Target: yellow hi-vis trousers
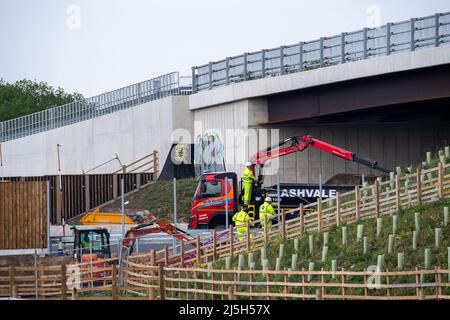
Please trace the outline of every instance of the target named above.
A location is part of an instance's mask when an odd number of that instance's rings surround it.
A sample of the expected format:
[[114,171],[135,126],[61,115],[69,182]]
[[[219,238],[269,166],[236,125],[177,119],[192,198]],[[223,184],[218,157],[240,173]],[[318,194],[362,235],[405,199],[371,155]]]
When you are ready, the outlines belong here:
[[[247,228],[246,225],[236,225],[237,232],[238,236],[241,241],[245,239],[246,237],[247,232]],[[252,235],[250,232],[250,237],[251,239]]]
[[252,192],[252,186],[253,186],[251,182],[244,182],[244,199],[243,197],[244,204],[248,205],[250,201]]

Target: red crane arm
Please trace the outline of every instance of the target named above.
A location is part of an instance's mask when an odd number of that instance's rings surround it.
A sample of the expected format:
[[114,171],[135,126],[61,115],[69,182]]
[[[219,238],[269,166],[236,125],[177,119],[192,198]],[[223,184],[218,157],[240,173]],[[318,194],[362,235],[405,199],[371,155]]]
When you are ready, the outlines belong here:
[[128,230],[122,243],[123,246],[128,248],[130,245],[132,246],[137,238],[150,234],[163,232],[183,241],[190,241],[195,239],[187,234],[187,233],[173,225],[170,221],[163,219],[158,219],[154,218],[148,223],[139,225]]
[[[272,146],[264,150],[262,150],[252,157],[251,162],[256,165],[264,165],[269,160],[290,154],[296,152],[300,152],[310,146],[332,154],[349,161],[354,161],[359,163],[387,173],[391,172],[392,170],[379,166],[376,161],[362,158],[351,152],[346,150],[309,136],[294,136],[281,142],[277,145]],[[287,147],[282,147],[289,143],[291,144]]]

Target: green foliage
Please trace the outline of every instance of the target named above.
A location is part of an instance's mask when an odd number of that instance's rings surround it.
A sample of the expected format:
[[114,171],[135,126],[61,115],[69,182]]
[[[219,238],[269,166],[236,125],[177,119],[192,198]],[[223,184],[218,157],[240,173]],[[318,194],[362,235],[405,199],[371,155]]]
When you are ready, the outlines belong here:
[[45,82],[38,82],[24,79],[13,83],[8,83],[3,80],[0,80],[0,122],[15,118],[40,111],[53,107],[66,104],[74,101],[83,99],[82,95],[78,93],[69,94],[59,87],[55,89]]

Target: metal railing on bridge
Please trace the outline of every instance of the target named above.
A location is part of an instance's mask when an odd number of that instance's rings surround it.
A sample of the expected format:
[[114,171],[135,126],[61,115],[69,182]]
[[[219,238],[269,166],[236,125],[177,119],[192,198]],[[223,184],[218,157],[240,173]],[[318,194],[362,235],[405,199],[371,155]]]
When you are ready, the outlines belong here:
[[138,83],[96,96],[82,100],[77,101],[6,121],[0,123],[0,142],[11,140],[41,132],[65,126],[128,108],[151,101],[174,95],[189,95],[191,92],[191,84],[182,84],[186,80],[180,79],[179,72],[173,72],[142,82]]
[[377,28],[365,28],[358,31],[342,33],[331,37],[323,37],[319,39],[255,52],[246,53],[192,68],[193,93],[238,82],[309,70],[328,66],[406,51],[414,51],[421,48],[436,47],[450,42],[450,12],[417,18],[395,23],[389,23]]

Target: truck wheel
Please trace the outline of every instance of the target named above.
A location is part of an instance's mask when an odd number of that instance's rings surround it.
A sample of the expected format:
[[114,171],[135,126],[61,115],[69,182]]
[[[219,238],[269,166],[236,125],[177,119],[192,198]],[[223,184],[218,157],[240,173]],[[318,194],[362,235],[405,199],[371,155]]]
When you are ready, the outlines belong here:
[[224,225],[217,225],[212,228],[217,231],[222,231],[226,229],[226,226]]

